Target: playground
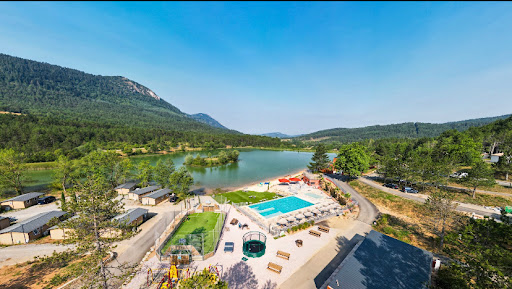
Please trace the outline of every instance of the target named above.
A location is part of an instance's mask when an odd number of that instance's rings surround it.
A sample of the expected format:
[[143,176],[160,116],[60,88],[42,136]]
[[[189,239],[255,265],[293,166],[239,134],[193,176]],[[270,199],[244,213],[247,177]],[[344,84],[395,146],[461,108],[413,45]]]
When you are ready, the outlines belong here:
[[202,213],[196,213],[188,215],[187,219],[183,222],[173,235],[172,237],[165,245],[162,249],[162,254],[168,251],[172,245],[193,245],[200,254],[207,254],[213,251],[218,241],[225,215],[223,213],[207,212]]

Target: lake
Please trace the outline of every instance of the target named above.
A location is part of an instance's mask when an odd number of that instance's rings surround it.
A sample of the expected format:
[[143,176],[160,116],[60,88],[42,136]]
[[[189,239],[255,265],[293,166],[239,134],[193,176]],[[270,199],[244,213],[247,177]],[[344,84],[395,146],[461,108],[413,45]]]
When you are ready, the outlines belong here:
[[[203,187],[208,189],[221,188],[235,188],[254,183],[294,173],[306,168],[311,159],[313,153],[309,152],[277,151],[250,149],[240,149],[239,162],[211,168],[205,168],[187,167],[194,179],[195,183],[194,188],[198,188]],[[136,166],[139,161],[147,160],[154,166],[159,159],[171,158],[177,167],[182,166],[185,156],[191,152],[185,153],[178,153],[163,155],[139,156],[130,157]],[[39,171],[30,171],[29,176],[34,181],[31,185],[37,187],[48,184],[51,180],[52,170],[41,170]],[[193,156],[199,153],[202,156],[207,156],[210,152],[215,156],[219,151],[203,151],[201,152],[193,152]],[[332,159],[336,155],[332,153],[328,156]]]

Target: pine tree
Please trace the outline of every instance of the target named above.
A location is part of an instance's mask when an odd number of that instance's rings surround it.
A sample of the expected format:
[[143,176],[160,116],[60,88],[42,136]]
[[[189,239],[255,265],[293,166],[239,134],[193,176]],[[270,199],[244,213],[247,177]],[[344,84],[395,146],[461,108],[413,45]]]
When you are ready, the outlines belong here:
[[323,169],[327,168],[329,163],[329,158],[327,154],[327,150],[325,146],[326,145],[320,144],[316,147],[316,150],[312,157],[312,161],[308,166],[308,167],[311,171],[315,173],[318,172]]

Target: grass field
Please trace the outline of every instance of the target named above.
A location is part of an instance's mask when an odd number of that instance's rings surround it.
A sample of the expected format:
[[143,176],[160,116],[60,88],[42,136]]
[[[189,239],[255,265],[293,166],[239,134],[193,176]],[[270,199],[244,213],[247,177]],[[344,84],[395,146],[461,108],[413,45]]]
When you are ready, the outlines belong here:
[[[281,197],[278,194],[270,192],[261,192],[249,191],[245,192],[240,190],[239,191],[229,192],[227,193],[217,194],[213,197],[217,202],[222,203],[226,201],[235,203],[246,202],[250,204],[256,203],[260,202],[265,199],[270,201],[276,197]],[[254,196],[253,198],[249,198],[249,196]]]
[[[162,249],[162,252],[166,252],[171,245],[179,245],[179,239],[186,239],[188,244],[194,245],[200,253],[202,249],[202,234],[204,234],[204,255],[214,250],[218,237],[219,232],[213,233],[218,220],[223,221],[224,214],[211,212],[200,213],[190,214],[187,220],[184,221],[172,237]],[[197,234],[193,236],[186,236],[191,234]]]

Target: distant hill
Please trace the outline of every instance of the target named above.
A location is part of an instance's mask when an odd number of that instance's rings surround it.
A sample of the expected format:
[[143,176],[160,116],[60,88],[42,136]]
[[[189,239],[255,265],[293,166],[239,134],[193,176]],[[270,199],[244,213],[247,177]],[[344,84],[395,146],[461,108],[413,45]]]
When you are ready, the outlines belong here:
[[116,125],[126,125],[134,127],[168,129],[182,131],[191,131],[233,133],[239,133],[220,126],[210,126],[204,121],[198,121],[182,112],[176,107],[162,99],[150,89],[134,81],[121,76],[107,76],[93,75],[77,70],[11,56],[0,53],[0,111],[17,112],[25,114],[56,116],[62,119],[91,121]]
[[210,125],[210,126],[224,129],[228,129],[224,126],[207,114],[201,113],[196,113],[198,114],[189,115],[189,116],[197,121]]
[[300,136],[302,135],[289,135],[278,132],[274,132],[270,133],[260,134],[262,136],[274,137],[279,138],[291,138]]
[[296,140],[330,142],[334,141],[343,142],[350,142],[359,141],[367,139],[396,138],[408,138],[435,137],[447,130],[454,129],[461,131],[467,130],[471,127],[479,127],[493,122],[497,120],[506,119],[510,114],[501,116],[473,119],[453,122],[441,123],[441,124],[413,122],[387,125],[378,125],[359,128],[338,128],[323,130],[314,133],[306,134],[296,138]]

